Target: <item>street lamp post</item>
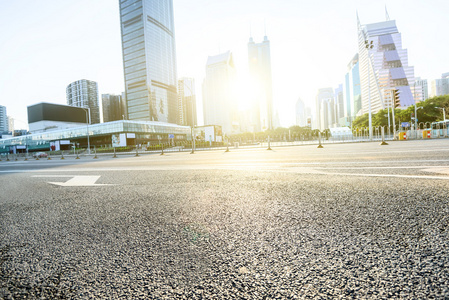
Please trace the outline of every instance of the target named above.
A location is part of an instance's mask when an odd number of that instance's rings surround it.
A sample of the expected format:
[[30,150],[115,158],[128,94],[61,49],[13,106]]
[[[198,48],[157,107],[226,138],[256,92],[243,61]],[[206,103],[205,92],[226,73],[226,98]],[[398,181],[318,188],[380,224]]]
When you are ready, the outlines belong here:
[[86,108],[82,108],[85,110],[86,114],[86,129],[88,145],[88,154],[90,154],[90,143],[89,130],[89,126],[88,128],[90,121],[90,108],[88,107]]
[[[395,118],[395,113],[394,90],[391,90],[391,100],[390,105],[393,104],[392,107],[392,112],[393,134],[393,140],[397,139],[396,138],[396,132],[395,125],[396,127]],[[399,131],[399,128],[398,129]]]
[[369,140],[372,141],[373,139],[372,117],[371,101],[370,88],[370,72],[371,60],[369,56],[369,50],[372,49],[373,49],[374,45],[373,46],[373,41],[369,42],[368,40],[365,40],[365,46],[367,50],[368,60],[368,97],[369,117]]

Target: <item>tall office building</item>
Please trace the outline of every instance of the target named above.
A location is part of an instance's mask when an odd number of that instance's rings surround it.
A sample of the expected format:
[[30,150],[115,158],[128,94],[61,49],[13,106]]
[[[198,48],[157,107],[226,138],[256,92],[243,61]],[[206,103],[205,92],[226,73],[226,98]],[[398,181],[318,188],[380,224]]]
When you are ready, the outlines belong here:
[[70,106],[86,108],[89,108],[90,112],[90,123],[95,124],[100,123],[99,98],[98,100],[98,86],[96,82],[84,79],[73,82],[66,87],[67,104]]
[[408,54],[407,49],[402,49],[402,39],[394,20],[390,20],[387,13],[387,20],[384,22],[362,25],[358,19],[358,34],[361,84],[362,90],[362,113],[368,113],[369,109],[369,99],[371,102],[371,108],[373,113],[388,107],[392,102],[394,91],[399,90],[400,106],[405,107],[414,104],[414,101],[411,88],[415,84],[414,72],[414,68],[408,65]]
[[192,127],[197,125],[196,95],[195,90],[195,82],[193,78],[181,78],[178,82],[178,102],[179,116],[179,120],[178,124],[181,125],[188,126]]
[[254,122],[256,131],[271,129],[273,129],[273,107],[272,84],[271,58],[270,53],[270,42],[265,35],[262,43],[255,43],[252,37],[250,39],[248,45],[248,49],[249,69],[252,82],[251,93],[254,97],[252,105],[252,110],[254,113]]
[[177,123],[178,117],[177,79],[173,7],[173,0],[120,0],[121,31],[125,89],[127,105],[128,119],[133,120],[160,121],[160,122]]
[[341,83],[335,90],[334,98],[335,100],[335,124],[337,124],[341,126],[347,126],[345,118],[344,95],[343,97],[343,86]]
[[440,96],[449,94],[449,73],[443,73],[441,79],[436,79],[431,81],[431,97]]
[[299,98],[296,103],[296,107],[295,112],[296,110],[296,125],[301,127],[305,127],[307,123],[306,107],[305,106],[304,101],[300,98]]
[[425,79],[421,79],[420,77],[416,77],[415,83],[414,86],[414,96],[417,102],[424,101],[428,99],[429,98],[428,81]]
[[354,119],[362,114],[362,95],[360,75],[359,62],[359,56],[357,53],[349,63],[347,67],[347,72],[345,76],[344,92],[345,104],[345,118],[346,124],[351,124]]
[[8,120],[6,109],[6,107],[0,105],[0,133],[4,132],[8,132],[9,131]]
[[13,133],[15,131],[14,118],[10,116],[7,117],[8,121],[8,132],[12,132]]
[[230,51],[214,56],[208,57],[206,68],[206,76],[203,83],[203,103],[204,125],[221,125],[224,134],[230,134],[239,131],[239,124],[238,119],[236,98],[234,93],[235,87],[235,74],[236,72],[232,53]]
[[103,118],[103,122],[110,122],[125,119],[126,117],[125,108],[125,104],[123,100],[121,95],[103,94],[102,95],[102,106]]
[[318,91],[316,98],[316,129],[323,130],[331,128],[333,123],[335,122],[334,118],[335,114],[334,95],[334,88],[323,88]]

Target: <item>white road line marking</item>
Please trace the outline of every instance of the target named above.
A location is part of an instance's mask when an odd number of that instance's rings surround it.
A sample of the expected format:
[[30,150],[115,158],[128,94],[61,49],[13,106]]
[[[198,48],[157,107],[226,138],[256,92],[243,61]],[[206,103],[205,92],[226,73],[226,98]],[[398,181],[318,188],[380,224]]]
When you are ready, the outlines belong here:
[[56,175],[37,175],[31,177],[46,178],[44,177],[51,178],[72,178],[65,182],[47,182],[50,184],[66,187],[81,187],[86,186],[84,187],[91,186],[108,186],[112,184],[96,184],[96,181],[102,176],[80,176],[60,175],[62,176]]
[[436,180],[434,179],[443,180],[449,180],[449,176],[445,177],[437,176],[428,176],[410,175],[406,175],[386,174],[365,174],[345,173],[324,173],[324,172],[320,174],[327,175],[350,176],[365,177],[383,177],[398,178],[419,179],[431,179]]

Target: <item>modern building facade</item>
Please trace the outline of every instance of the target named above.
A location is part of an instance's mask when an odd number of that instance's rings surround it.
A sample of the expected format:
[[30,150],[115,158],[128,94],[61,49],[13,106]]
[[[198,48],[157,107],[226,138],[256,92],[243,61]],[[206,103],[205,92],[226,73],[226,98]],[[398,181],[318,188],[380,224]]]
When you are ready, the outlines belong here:
[[402,39],[394,20],[390,20],[387,13],[387,20],[384,22],[362,25],[358,19],[358,35],[361,87],[362,87],[362,113],[368,113],[369,109],[369,101],[371,104],[371,112],[375,113],[380,110],[389,107],[392,103],[393,96],[395,91],[399,91],[400,106],[405,107],[414,104],[412,88],[415,82],[414,73],[414,68],[408,65],[408,54],[407,49],[402,49]]
[[349,126],[356,117],[362,115],[362,101],[361,86],[359,64],[359,56],[357,53],[349,63],[347,67],[347,72],[345,76],[345,84],[343,85],[344,101],[345,99],[344,106],[345,113],[344,118],[345,118],[344,122]]
[[343,91],[343,86],[341,83],[335,90],[334,94],[335,108],[335,124],[339,126],[347,126],[350,125],[346,123],[345,116],[344,96]]
[[181,78],[178,82],[178,100],[179,118],[178,125],[188,126],[192,127],[198,125],[197,122],[196,94],[195,89],[195,80],[192,78]]
[[255,131],[261,131],[269,129],[273,129],[273,102],[272,79],[271,63],[270,42],[265,35],[262,43],[255,43],[252,37],[250,39],[248,43],[248,52],[249,70],[251,78],[251,94],[254,96],[251,111],[254,112],[254,118],[253,122],[255,125]]
[[33,133],[45,132],[65,129],[82,126],[86,129],[89,117],[84,108],[48,103],[39,103],[27,107],[29,131]]
[[6,107],[0,105],[0,133],[4,132],[8,132],[9,131],[9,127],[7,114]]
[[440,96],[449,94],[449,73],[443,73],[441,79],[438,79],[432,80],[431,85],[431,97]]
[[109,122],[126,119],[124,118],[126,117],[125,104],[121,95],[103,94],[102,95],[102,106],[103,118],[103,122]]
[[214,56],[210,56],[207,61],[206,70],[206,76],[203,83],[203,103],[204,125],[217,125],[222,126],[223,133],[229,135],[229,134],[239,132],[239,125],[236,98],[234,93],[236,81],[235,76],[236,72],[232,53],[230,51]]
[[418,102],[427,100],[429,97],[429,90],[428,83],[427,79],[421,79],[420,77],[416,77],[414,88],[414,97],[416,100]]
[[[63,142],[83,148],[90,146],[99,149],[103,147],[134,146],[136,145],[149,146],[156,144],[165,143],[179,142],[191,140],[191,130],[189,127],[159,122],[133,121],[120,120],[112,122],[90,125],[86,131],[86,125],[71,128],[63,129],[40,133],[30,134],[25,133],[25,135],[11,138],[0,139],[0,153],[17,153],[17,151],[27,152],[42,151],[50,151],[52,143],[59,142],[62,146]],[[132,139],[132,143],[121,144],[128,139]],[[86,138],[89,134],[89,139]],[[118,142],[119,145],[114,145]]]
[[120,0],[121,37],[124,72],[125,91],[127,104],[128,120],[156,121],[172,123],[178,122],[178,111],[177,80],[173,4],[173,0]]
[[67,101],[67,105],[77,107],[88,109],[90,114],[90,123],[95,124],[100,123],[100,114],[98,94],[98,85],[95,81],[85,80],[87,79],[82,79],[72,83],[67,86],[66,91]]
[[330,88],[323,88],[318,91],[316,98],[316,129],[323,130],[331,128],[335,122],[335,108],[334,93],[334,89],[329,87]]
[[10,132],[14,132],[15,128],[15,125],[14,118],[10,116],[6,117],[8,118],[8,131]]

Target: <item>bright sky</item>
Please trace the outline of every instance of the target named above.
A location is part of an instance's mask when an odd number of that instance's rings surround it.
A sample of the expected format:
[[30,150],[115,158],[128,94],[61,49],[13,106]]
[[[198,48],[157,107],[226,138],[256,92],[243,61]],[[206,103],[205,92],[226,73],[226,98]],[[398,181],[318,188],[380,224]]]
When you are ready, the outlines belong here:
[[[357,51],[356,10],[363,24],[384,21],[386,4],[391,18],[395,20],[403,39],[403,47],[408,49],[410,65],[415,66],[415,75],[430,80],[440,77],[442,73],[449,72],[449,40],[447,36],[449,29],[449,0],[390,0],[383,2],[368,0],[319,0],[313,1],[279,0],[174,0],[175,14],[175,32],[177,48],[178,77],[186,76],[195,78],[199,104],[201,105],[201,84],[204,78],[207,57],[229,50],[233,52],[239,74],[247,72],[247,43],[249,38],[250,24],[255,42],[263,40],[265,21],[271,46],[273,76],[274,104],[280,115],[281,125],[289,126],[295,123],[295,103],[300,96],[314,110],[314,101],[317,90],[323,87],[335,87],[344,81],[347,65]],[[16,128],[26,128],[27,115],[26,107],[41,101],[66,104],[65,90],[67,85],[75,80],[86,79],[97,81],[99,85],[99,93],[121,93],[124,89],[118,0],[0,0],[0,104],[6,106],[8,114],[16,119]]]

